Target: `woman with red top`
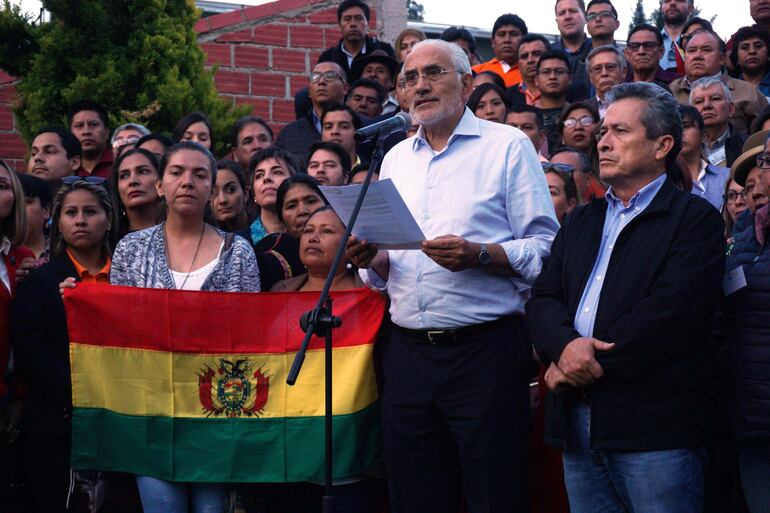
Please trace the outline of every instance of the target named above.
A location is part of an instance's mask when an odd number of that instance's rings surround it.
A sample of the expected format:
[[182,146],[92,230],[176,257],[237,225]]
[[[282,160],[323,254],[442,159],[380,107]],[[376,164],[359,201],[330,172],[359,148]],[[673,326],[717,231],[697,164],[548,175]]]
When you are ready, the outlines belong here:
[[68,277],[87,282],[108,283],[110,267],[109,231],[113,210],[103,179],[95,177],[73,177],[64,177],[63,184],[54,201],[51,234],[51,259],[47,264],[31,271],[20,285],[11,310],[11,333],[16,367],[26,385],[27,393],[22,423],[23,445],[20,456],[26,467],[27,485],[38,513],[65,511],[70,480],[71,390],[69,367],[69,341],[64,307],[58,285]]
[[26,235],[26,218],[23,192],[17,175],[0,159],[0,283],[0,335],[0,443],[6,444],[13,443],[18,436],[21,404],[15,396],[9,378],[6,374],[10,357],[9,316],[11,301],[15,291],[18,267],[25,258],[34,258],[32,252],[20,246]]

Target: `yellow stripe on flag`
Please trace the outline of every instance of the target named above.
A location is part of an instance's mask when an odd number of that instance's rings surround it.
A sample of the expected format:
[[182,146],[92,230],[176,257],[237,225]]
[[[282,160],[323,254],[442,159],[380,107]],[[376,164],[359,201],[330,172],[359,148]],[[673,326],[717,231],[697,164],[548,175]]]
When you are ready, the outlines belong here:
[[[77,408],[102,408],[126,415],[196,418],[215,417],[270,418],[320,416],[324,414],[324,350],[308,351],[299,381],[291,388],[284,383],[295,354],[201,354],[175,353],[131,348],[103,347],[71,342],[73,406]],[[372,360],[373,345],[368,345],[334,348],[333,353],[333,400],[334,416],[355,413],[367,407],[378,398]]]

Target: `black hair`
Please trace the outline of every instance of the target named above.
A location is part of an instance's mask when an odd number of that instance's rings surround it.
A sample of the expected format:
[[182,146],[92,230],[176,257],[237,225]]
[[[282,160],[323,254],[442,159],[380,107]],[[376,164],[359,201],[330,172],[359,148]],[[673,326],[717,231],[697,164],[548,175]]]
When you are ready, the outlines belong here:
[[367,4],[360,0],[344,0],[339,4],[337,11],[337,16],[338,24],[340,23],[344,12],[352,8],[357,7],[362,9],[365,17],[367,21],[370,20],[370,9]]
[[48,182],[35,176],[25,173],[21,173],[17,175],[21,184],[22,189],[26,198],[38,198],[42,207],[44,208],[51,205],[53,200],[53,193]]
[[770,106],[763,109],[752,122],[751,127],[750,133],[753,134],[762,130],[762,127],[765,122],[770,119]]
[[112,170],[110,193],[111,200],[115,211],[113,217],[112,228],[113,244],[117,244],[120,239],[128,233],[129,228],[127,215],[125,211],[125,207],[120,197],[118,185],[119,180],[118,177],[121,164],[128,157],[134,155],[142,155],[148,160],[160,178],[160,164],[158,159],[155,154],[145,149],[141,148],[137,146],[122,153],[113,163]]
[[468,107],[474,114],[482,97],[490,91],[496,92],[504,103],[507,110],[511,108],[511,103],[510,98],[505,89],[501,88],[497,85],[492,83],[483,83],[473,90],[467,103]]
[[321,141],[312,144],[309,148],[308,155],[308,163],[316,151],[323,150],[329,151],[335,154],[339,158],[345,179],[349,175],[352,165],[350,156],[344,148],[340,144],[329,141]]
[[591,0],[587,5],[585,9],[586,13],[594,5],[600,4],[604,4],[609,5],[612,13],[616,20],[618,17],[618,13],[616,9],[613,5],[610,0]]
[[688,120],[698,127],[701,132],[705,129],[705,124],[701,114],[696,108],[690,105],[685,105],[679,104],[679,114],[683,121]]
[[504,80],[499,74],[492,71],[483,71],[476,74],[474,78],[482,75],[489,76],[493,79],[493,83],[502,89],[506,89]]
[[280,147],[272,146],[267,148],[259,150],[250,158],[247,168],[247,175],[249,189],[253,184],[253,178],[256,167],[263,161],[271,158],[283,160],[286,165],[290,176],[301,173],[303,169],[301,165],[293,155]]
[[583,168],[582,171],[587,173],[592,171],[593,166],[592,165],[590,157],[584,152],[578,149],[571,146],[564,145],[558,147],[552,152],[550,157],[552,158],[556,155],[564,152],[571,153],[577,155],[580,161]]
[[216,162],[217,169],[226,169],[232,172],[235,176],[242,190],[246,193],[247,189],[246,180],[242,166],[237,162],[233,160],[227,159],[221,159]]
[[238,146],[238,141],[240,133],[248,124],[257,124],[266,129],[270,136],[271,140],[274,140],[274,133],[265,120],[257,116],[251,115],[247,115],[239,118],[235,121],[231,129],[230,135],[231,143],[234,148]]
[[102,104],[90,99],[83,99],[73,102],[68,106],[67,113],[68,125],[71,126],[75,115],[83,111],[92,111],[97,113],[105,127],[109,128],[107,109]]
[[544,119],[541,110],[533,106],[524,104],[525,105],[520,106],[517,108],[509,110],[506,115],[511,112],[520,113],[532,113],[535,115],[536,123],[538,130],[544,130]]
[[163,145],[166,150],[175,144],[175,141],[170,137],[162,133],[151,133],[144,136],[139,139],[134,147],[138,148],[146,142],[150,141],[155,140],[159,142]]
[[527,33],[522,39],[520,44],[522,45],[526,43],[531,43],[537,41],[539,41],[543,43],[547,51],[551,49],[551,43],[544,35],[536,33]]
[[282,210],[286,195],[291,188],[298,185],[305,185],[318,195],[322,200],[325,206],[329,204],[319,187],[319,182],[312,176],[304,174],[296,174],[285,179],[278,188],[276,192],[276,206],[275,206],[278,219],[283,223]]
[[537,69],[538,74],[543,61],[548,60],[552,60],[556,59],[560,60],[565,63],[568,71],[571,75],[571,69],[569,57],[567,55],[563,50],[553,48],[545,52],[541,55],[538,61],[536,71]]
[[215,146],[214,132],[213,131],[212,125],[208,117],[204,114],[200,112],[193,112],[182,117],[177,123],[172,132],[172,139],[177,142],[181,142],[185,132],[189,126],[195,123],[201,122],[205,124],[209,132],[211,152],[213,153]]
[[363,87],[376,90],[379,105],[385,101],[386,93],[382,85],[377,81],[372,79],[364,78],[360,78],[354,82],[350,87],[349,91],[349,97],[355,89],[359,87]]
[[593,104],[587,101],[579,101],[565,106],[559,118],[558,130],[559,134],[563,134],[564,122],[572,112],[578,109],[583,109],[589,112],[595,123],[599,123],[601,120],[598,110]]
[[82,149],[80,141],[77,138],[72,132],[64,128],[56,126],[49,126],[40,129],[33,135],[32,142],[40,135],[46,133],[54,133],[59,136],[60,142],[66,153],[67,160],[76,157],[74,156],[82,157]]
[[439,39],[449,42],[453,42],[461,39],[465,41],[468,45],[469,50],[471,54],[476,52],[477,45],[476,40],[472,33],[463,27],[452,26],[446,29],[440,34]]
[[[58,225],[61,214],[63,202],[70,193],[80,190],[84,190],[90,192],[97,198],[107,217],[112,221],[114,213],[114,206],[106,188],[107,184],[105,183],[98,185],[82,180],[78,180],[71,184],[63,184],[56,194],[54,198],[51,215],[50,242],[50,250],[52,256],[57,256],[63,254],[66,249],[67,245],[62,233]],[[105,256],[111,254],[110,225],[103,237],[101,250]]]
[[694,25],[698,25],[702,27],[702,29],[714,32],[713,31],[713,27],[711,23],[707,20],[699,17],[692,17],[683,25],[682,29],[681,34],[684,34],[690,27]]
[[[733,37],[733,43],[730,55],[730,60],[736,69],[740,69],[738,61],[738,48],[740,43],[749,39],[758,38],[765,44],[766,48],[770,51],[770,34],[765,30],[756,25],[740,28]],[[767,69],[769,63],[765,62],[765,68]]]
[[322,125],[327,114],[331,112],[345,111],[351,116],[353,125],[356,130],[362,127],[362,121],[360,115],[349,106],[343,103],[335,102],[325,102],[323,106],[321,118]]
[[651,32],[655,35],[657,44],[660,46],[664,45],[663,37],[659,29],[650,24],[646,23],[641,23],[634,26],[629,32],[627,36],[627,41],[630,41],[631,37],[636,33],[642,31],[646,31]]
[[351,171],[348,177],[348,183],[351,183],[351,181],[356,174],[363,172],[368,172],[371,162],[367,160],[363,160],[352,167]]
[[492,33],[492,37],[494,37],[497,31],[503,27],[511,25],[516,27],[521,31],[522,35],[526,35],[528,31],[527,25],[523,19],[517,15],[509,13],[501,15],[497,18],[493,26]]

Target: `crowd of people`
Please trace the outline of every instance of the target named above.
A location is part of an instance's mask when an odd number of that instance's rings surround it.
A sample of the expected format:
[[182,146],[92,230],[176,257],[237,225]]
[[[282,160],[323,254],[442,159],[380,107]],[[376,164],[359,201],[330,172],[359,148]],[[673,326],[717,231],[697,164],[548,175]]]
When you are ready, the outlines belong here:
[[[321,511],[321,487],[313,483],[251,485],[167,482],[155,477],[70,470],[72,408],[67,327],[62,295],[79,282],[197,291],[284,292],[321,290],[327,273],[334,272],[333,291],[367,286],[388,296],[389,312],[376,349],[384,467],[335,483],[336,510],[355,512],[677,512],[770,513],[770,105],[770,0],[748,0],[752,24],[723,39],[706,19],[694,16],[693,0],[660,0],[663,28],[643,23],[631,28],[624,46],[614,39],[622,21],[612,0],[555,0],[555,39],[530,32],[523,18],[504,13],[492,24],[490,61],[480,58],[472,32],[451,26],[437,40],[409,27],[391,44],[370,36],[370,7],[362,0],[343,0],[336,11],[342,39],[322,54],[295,100],[296,119],[277,132],[259,116],[244,116],[233,123],[227,154],[217,161],[212,123],[203,112],[186,114],[167,136],[133,122],[112,128],[105,107],[87,98],[69,105],[66,127],[52,123],[31,137],[27,170],[19,174],[0,160],[0,479],[8,511],[283,512]],[[391,179],[426,237],[419,250],[383,250],[373,241],[350,237],[342,266],[330,269],[346,227],[320,189],[361,183],[369,170],[375,142],[357,142],[355,131],[404,111],[414,124],[383,139],[385,158],[372,179]]]

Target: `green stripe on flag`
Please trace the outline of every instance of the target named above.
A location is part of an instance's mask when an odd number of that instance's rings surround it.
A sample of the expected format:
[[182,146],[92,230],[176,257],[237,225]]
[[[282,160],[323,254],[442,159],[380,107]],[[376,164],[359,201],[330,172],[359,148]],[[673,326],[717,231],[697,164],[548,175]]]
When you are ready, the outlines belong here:
[[[73,413],[73,435],[72,464],[75,469],[118,470],[172,481],[191,482],[272,482],[323,481],[324,457],[324,417],[296,417],[265,419],[203,419],[122,415],[105,409],[76,408]],[[334,478],[339,479],[353,476],[380,463],[382,458],[379,406],[377,401],[357,413],[334,416]],[[146,448],[137,452],[136,447]],[[365,449],[356,452],[356,447]]]

